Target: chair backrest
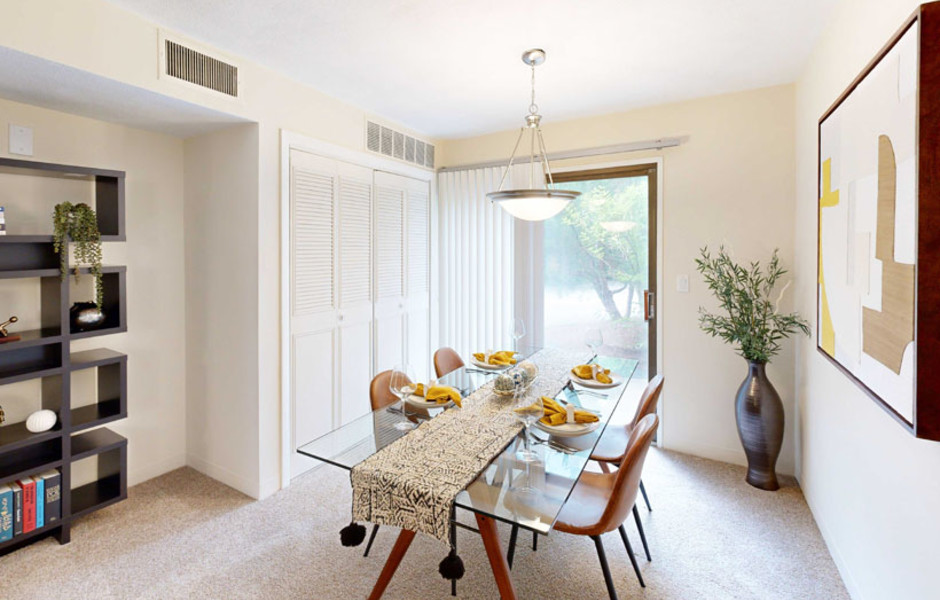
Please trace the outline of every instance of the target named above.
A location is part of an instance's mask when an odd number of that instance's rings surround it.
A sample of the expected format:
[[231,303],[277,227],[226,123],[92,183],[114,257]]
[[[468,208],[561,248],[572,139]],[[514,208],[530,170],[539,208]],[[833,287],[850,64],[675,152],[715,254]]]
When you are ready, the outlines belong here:
[[393,370],[387,370],[377,374],[373,379],[370,385],[370,396],[371,406],[373,411],[390,405],[400,400],[391,391],[389,387],[391,377]]
[[625,521],[636,501],[643,466],[655,432],[659,423],[658,417],[654,414],[650,414],[641,419],[631,433],[624,458],[617,472],[606,475],[615,479],[608,504],[598,525],[605,532],[614,531]]
[[656,413],[658,403],[664,383],[664,378],[662,374],[652,377],[642,395],[635,414],[630,426],[633,430],[645,416]]
[[434,353],[433,360],[436,374],[439,378],[465,365],[463,361],[456,351],[448,347],[444,347],[439,349]]

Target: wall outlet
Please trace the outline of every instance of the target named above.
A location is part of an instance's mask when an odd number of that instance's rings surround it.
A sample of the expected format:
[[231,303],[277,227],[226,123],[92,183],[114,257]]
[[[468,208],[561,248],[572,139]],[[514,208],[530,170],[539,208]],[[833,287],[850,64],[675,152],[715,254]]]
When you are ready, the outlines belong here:
[[676,291],[680,293],[689,293],[689,275],[685,274],[677,275],[676,287]]
[[9,153],[18,155],[33,156],[33,129],[28,127],[11,124],[9,127]]

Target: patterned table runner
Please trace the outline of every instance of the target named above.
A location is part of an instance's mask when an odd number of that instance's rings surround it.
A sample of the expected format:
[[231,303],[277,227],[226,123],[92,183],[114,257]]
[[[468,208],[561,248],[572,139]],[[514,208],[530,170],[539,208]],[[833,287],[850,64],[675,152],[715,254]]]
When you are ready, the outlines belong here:
[[[511,401],[500,402],[494,399],[492,388],[495,382],[490,381],[463,400],[463,409],[449,409],[363,461],[352,469],[350,477],[353,490],[353,519],[425,533],[448,543],[450,532],[450,522],[456,495],[472,482],[503,450],[523,426],[512,415]],[[539,367],[539,376],[528,391],[530,396],[541,395],[554,397],[568,381],[570,367],[588,361],[591,354],[546,348],[528,359]]]

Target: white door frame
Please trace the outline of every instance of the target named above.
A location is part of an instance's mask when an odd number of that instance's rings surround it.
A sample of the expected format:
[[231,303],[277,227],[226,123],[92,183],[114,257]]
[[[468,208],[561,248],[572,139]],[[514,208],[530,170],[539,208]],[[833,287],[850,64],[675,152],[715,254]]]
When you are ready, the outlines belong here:
[[[280,134],[280,329],[280,392],[281,414],[280,432],[281,450],[280,479],[281,489],[290,485],[290,462],[292,451],[292,398],[290,326],[290,150],[297,150],[382,171],[393,173],[429,182],[431,190],[431,220],[436,219],[436,177],[434,171],[412,166],[364,151],[347,148],[290,131],[281,129]],[[433,291],[436,287],[436,273],[433,268],[431,272],[432,306],[435,301]],[[432,237],[437,228],[432,225]]]
[[[600,162],[580,162],[576,165],[560,167],[553,166],[552,172],[556,173],[624,167],[651,164],[655,164],[657,173],[656,192],[656,259],[657,263],[655,309],[657,318],[656,337],[656,364],[660,373],[664,372],[663,311],[664,284],[663,280],[664,264],[664,200],[664,158],[660,156],[639,158]],[[534,239],[526,242],[533,247],[542,248],[544,236],[544,227],[531,228]],[[543,288],[544,282],[541,271],[529,268],[529,272],[536,273],[537,280],[530,282],[539,289]],[[659,428],[657,445],[665,447],[666,433],[665,422]],[[535,312],[545,313],[540,301],[536,301]]]

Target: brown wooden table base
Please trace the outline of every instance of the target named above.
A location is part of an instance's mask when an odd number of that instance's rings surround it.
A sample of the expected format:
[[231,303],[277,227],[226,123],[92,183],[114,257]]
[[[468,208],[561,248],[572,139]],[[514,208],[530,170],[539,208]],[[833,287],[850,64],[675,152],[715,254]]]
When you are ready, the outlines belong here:
[[[510,576],[509,566],[500,546],[495,520],[476,513],[476,520],[497,585],[502,600],[516,600],[516,596]],[[370,595],[368,600],[379,600],[383,594],[412,542],[415,536],[415,532],[410,530],[402,530],[386,562]]]

